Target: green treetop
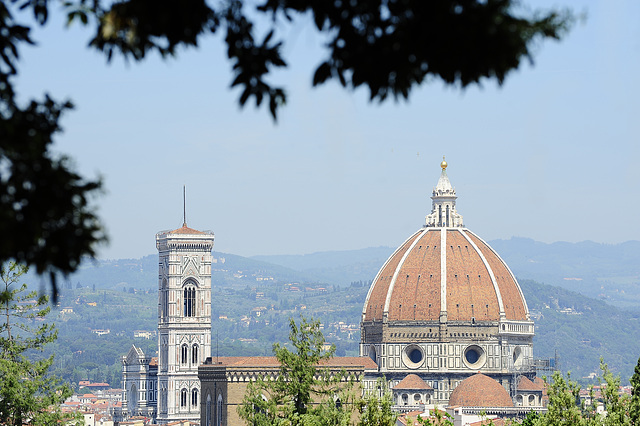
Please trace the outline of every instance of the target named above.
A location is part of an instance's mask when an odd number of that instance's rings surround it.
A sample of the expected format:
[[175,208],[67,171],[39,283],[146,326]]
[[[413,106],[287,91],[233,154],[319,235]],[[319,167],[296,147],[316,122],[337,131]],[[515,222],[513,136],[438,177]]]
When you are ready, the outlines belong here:
[[46,344],[56,340],[57,332],[54,324],[41,322],[51,310],[47,296],[38,296],[36,292],[27,292],[27,285],[19,283],[22,275],[27,272],[27,268],[14,263],[0,267],[1,294],[0,305],[1,314],[0,332],[0,424],[21,426],[25,424],[40,425],[50,425],[68,417],[60,412],[59,405],[72,394],[71,389],[54,377],[49,376],[48,372],[53,362],[53,356],[35,361],[30,360],[26,353],[41,350]]
[[640,426],[640,357],[634,370],[634,373],[630,380],[630,383],[632,387],[632,391],[629,409],[630,424],[634,426]]
[[[274,354],[280,364],[278,376],[274,379],[261,378],[249,384],[246,394],[238,411],[241,417],[249,424],[255,425],[326,426],[346,426],[356,424],[360,426],[390,426],[395,424],[395,415],[390,411],[391,404],[389,398],[378,399],[373,396],[361,400],[359,387],[354,386],[357,378],[348,376],[345,372],[330,371],[326,366],[327,362],[334,354],[335,347],[325,350],[325,340],[318,321],[309,321],[302,317],[299,325],[291,318],[289,339],[293,350],[289,350],[286,345],[274,344]],[[362,414],[358,422],[358,409]]]

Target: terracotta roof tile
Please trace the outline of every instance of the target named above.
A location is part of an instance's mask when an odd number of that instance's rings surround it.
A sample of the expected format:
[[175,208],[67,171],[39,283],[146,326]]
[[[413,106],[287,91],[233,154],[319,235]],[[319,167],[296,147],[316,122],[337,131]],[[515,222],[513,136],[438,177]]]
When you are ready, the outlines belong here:
[[372,321],[374,320],[381,321],[383,316],[383,312],[386,301],[388,290],[394,274],[402,258],[413,242],[421,234],[421,230],[412,236],[399,248],[394,252],[378,275],[376,280],[372,286],[371,294],[369,295],[365,313],[365,321]]
[[[503,261],[490,247],[474,234],[466,229],[423,228],[408,239],[392,255],[377,275],[366,302],[364,321],[382,320],[385,306],[388,300],[387,320],[392,321],[438,321],[441,301],[441,233],[446,231],[446,276],[447,316],[449,321],[498,321],[500,317],[500,307],[496,286],[499,290],[507,320],[527,320],[527,309],[519,286]],[[494,287],[492,273],[496,283]]]
[[435,321],[439,319],[440,311],[440,286],[441,282],[440,269],[440,229],[426,229],[415,244],[403,263],[400,267],[390,299],[388,320],[426,320]]
[[449,406],[476,407],[514,407],[513,402],[504,387],[495,380],[483,374],[478,373],[462,381],[454,390],[451,394],[449,401]]
[[533,382],[537,385],[541,387],[542,391],[542,401],[545,406],[549,399],[548,398],[547,385],[542,378],[536,376]]
[[533,382],[525,376],[521,376],[519,381],[518,383],[517,390],[530,390],[541,391],[544,387],[539,384],[537,384]]
[[503,426],[508,423],[506,423],[505,419],[497,418],[495,419],[484,419],[476,422],[470,423],[469,422],[468,426],[487,426],[491,425],[496,426]]
[[474,242],[486,258],[489,265],[492,270],[499,288],[505,311],[507,320],[526,320],[527,318],[525,305],[524,305],[519,286],[513,278],[504,262],[499,258],[491,248],[473,233],[467,231],[467,234]]
[[448,321],[469,321],[473,318],[479,321],[499,321],[499,305],[497,295],[487,268],[478,253],[460,231],[450,229],[447,233],[447,307]]
[[[204,364],[207,365],[217,365],[233,367],[241,367],[245,366],[258,367],[279,367],[280,365],[276,358],[272,356],[268,357],[252,356],[247,357],[224,357],[212,358],[212,364]],[[368,369],[376,369],[377,367],[374,361],[367,357],[333,357],[327,361],[321,362],[319,366],[338,367],[362,367]]]
[[206,234],[203,232],[187,227],[185,223],[182,227],[172,231],[168,232],[168,234],[192,234],[190,235],[198,234],[196,235]]
[[397,385],[392,388],[395,389],[405,389],[409,390],[413,389],[417,390],[434,389],[425,382],[425,381],[415,374],[409,374],[401,381]]

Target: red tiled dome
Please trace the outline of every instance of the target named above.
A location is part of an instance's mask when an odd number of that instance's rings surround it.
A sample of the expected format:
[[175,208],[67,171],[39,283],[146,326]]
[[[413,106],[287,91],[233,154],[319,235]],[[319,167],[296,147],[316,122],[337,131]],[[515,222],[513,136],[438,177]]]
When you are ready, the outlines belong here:
[[427,384],[425,381],[415,374],[409,374],[401,381],[397,385],[393,387],[393,389],[412,390],[429,390],[433,388]]
[[442,310],[446,310],[448,321],[496,321],[502,317],[508,320],[528,320],[528,310],[523,294],[515,278],[505,263],[491,247],[474,233],[463,227],[450,228],[444,227],[424,227],[407,239],[391,256],[380,270],[371,287],[364,308],[364,321],[381,321],[386,313],[387,321],[438,321]]
[[518,383],[517,390],[522,391],[541,391],[544,387],[538,383],[533,382],[525,376],[521,376],[519,381]]
[[449,401],[449,406],[478,407],[513,407],[514,405],[506,389],[495,380],[483,374],[476,374],[460,382],[451,394]]

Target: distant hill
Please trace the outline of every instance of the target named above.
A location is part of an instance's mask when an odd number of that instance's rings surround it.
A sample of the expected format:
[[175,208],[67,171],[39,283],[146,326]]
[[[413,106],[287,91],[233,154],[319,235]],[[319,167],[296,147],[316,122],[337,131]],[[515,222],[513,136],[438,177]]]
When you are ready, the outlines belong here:
[[553,286],[543,284],[530,280],[519,280],[536,327],[536,335],[534,339],[534,356],[550,358],[557,352],[560,358],[560,368],[564,371],[572,371],[574,379],[579,380],[593,372],[598,372],[599,360],[601,356],[614,372],[621,375],[623,382],[627,382],[631,375],[640,355],[640,315],[640,309],[630,310],[612,306],[600,300],[592,299],[572,291]]
[[[600,356],[627,382],[640,355],[640,241],[635,241],[614,245],[599,244],[590,242],[545,244],[522,237],[489,242],[518,277],[536,324],[534,343],[535,356],[549,358],[558,353],[562,370],[571,370],[577,380],[597,370]],[[340,355],[357,355],[360,316],[369,283],[394,249],[388,246],[357,250],[325,252],[304,255],[243,257],[214,251],[213,276],[213,335],[220,355],[268,355],[273,341],[285,342],[288,334],[287,323],[289,317],[303,314],[321,319],[328,340],[336,344]],[[60,316],[60,341],[51,347],[61,357],[57,367],[68,375],[116,380],[120,373],[119,354],[124,354],[131,343],[142,344],[141,340],[132,338],[133,329],[155,330],[157,310],[157,254],[138,259],[108,260],[84,263],[79,271],[62,282],[61,305],[75,309],[72,316]],[[90,331],[97,328],[112,330],[108,336],[100,336]],[[38,285],[41,280],[30,274],[30,284]],[[145,341],[145,346],[152,352],[156,343]],[[135,319],[130,312],[132,305],[137,305]],[[613,303],[633,309],[621,309],[607,303]],[[71,342],[80,342],[84,349],[75,347]],[[98,302],[95,308],[88,305],[90,301]]]
[[[319,319],[323,324],[323,331],[329,342],[336,344],[339,355],[357,355],[360,336],[359,323],[368,287],[355,284],[348,287],[325,288],[318,285],[294,285],[262,282],[250,287],[238,282],[225,287],[217,286],[212,291],[212,352],[221,355],[270,355],[273,342],[286,343],[288,334],[288,318],[302,315]],[[632,311],[621,309],[565,289],[542,284],[529,280],[521,280],[522,288],[535,321],[534,357],[550,358],[558,354],[562,371],[572,371],[572,377],[588,384],[583,378],[598,370],[600,356],[626,383],[640,355],[640,310]],[[120,377],[120,356],[125,354],[131,344],[142,345],[149,354],[155,354],[158,341],[133,338],[134,330],[155,331],[157,326],[157,291],[93,290],[86,288],[63,291],[61,306],[74,311],[68,315],[59,310],[55,313],[60,330],[58,342],[50,346],[44,356],[55,351],[57,373],[69,381],[89,377],[96,381],[107,380],[117,383]],[[109,334],[101,336],[94,333],[95,328],[109,330]]]
[[548,244],[525,238],[512,238],[508,240],[496,240],[488,242],[506,262],[518,278],[531,279],[575,291],[593,298],[599,298],[621,307],[640,307],[640,241],[630,241],[618,244],[601,244],[588,241],[577,243],[559,242]]
[[[572,243],[560,242],[548,244],[525,238],[512,238],[507,240],[495,240],[488,242],[500,255],[519,279],[529,279],[575,291],[587,296],[604,300],[621,307],[640,307],[640,240],[613,245],[590,242]],[[264,255],[248,258],[226,253],[214,252],[213,279],[215,285],[226,286],[239,283],[250,286],[266,281],[279,283],[296,282],[322,283],[329,285],[348,286],[354,282],[370,282],[395,249],[390,247],[376,247],[356,250],[320,252],[302,255]],[[103,260],[83,263],[81,269],[62,283],[63,288],[91,287],[117,290],[123,288],[149,289],[157,287],[157,255],[151,255],[138,259]],[[31,281],[38,284],[38,279],[33,275]]]
[[363,281],[367,282],[375,278],[378,271],[395,249],[383,246],[356,250],[320,252],[302,255],[261,255],[251,257],[253,259],[283,266],[304,273],[317,281],[344,286],[356,281]]
[[[79,270],[61,282],[62,290],[69,289],[74,289],[78,287],[117,290],[133,288],[140,290],[147,290],[157,288],[158,284],[158,258],[156,254],[146,256],[140,259],[125,259],[88,261],[83,263]],[[235,284],[254,285],[258,282],[311,282],[318,281],[317,277],[282,266],[231,254],[218,252],[213,252],[212,277],[214,284],[223,287]],[[30,273],[26,281],[31,285],[38,285],[41,281],[35,274]]]
[[[577,243],[558,242],[550,244],[535,241],[531,239],[515,237],[507,240],[494,240],[488,242],[505,261],[517,277],[523,279],[530,279],[578,292],[589,297],[602,299],[621,307],[640,307],[640,241],[631,241],[619,244],[601,244],[588,241]],[[395,249],[390,247],[378,247],[356,250],[320,252],[302,255],[276,255],[254,256],[253,259],[283,266],[303,273],[313,280],[343,286],[355,281],[368,281],[373,279],[383,264]]]

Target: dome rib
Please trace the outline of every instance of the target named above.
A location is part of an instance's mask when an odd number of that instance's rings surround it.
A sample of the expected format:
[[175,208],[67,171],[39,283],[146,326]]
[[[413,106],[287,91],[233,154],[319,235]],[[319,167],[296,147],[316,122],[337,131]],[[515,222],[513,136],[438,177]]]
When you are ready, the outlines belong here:
[[[403,256],[411,243],[424,231],[421,229],[406,239],[387,260],[376,276],[373,282],[382,284],[382,286],[378,285],[371,285],[364,304],[363,311],[363,321],[383,320],[383,309],[392,275],[388,280],[384,280],[385,274],[395,273],[399,261],[398,257]],[[385,281],[387,281],[385,286]]]
[[416,245],[428,231],[424,229],[418,231],[418,237],[414,239],[414,240],[410,246],[405,252],[403,256],[397,266],[390,284],[387,291],[383,313],[383,318],[386,313],[388,316],[390,303],[394,288],[399,274],[403,267],[408,255],[412,253]]
[[423,227],[406,240],[387,260],[376,276],[367,296],[363,310],[363,321],[505,321],[530,321],[528,309],[519,284],[505,263],[491,247],[467,228],[433,228]]
[[486,256],[496,279],[496,283],[500,291],[502,301],[504,305],[504,312],[507,320],[529,320],[530,316],[524,295],[515,277],[504,260],[499,256],[497,252],[478,236],[469,230],[470,238],[477,240],[483,248],[478,251],[484,254],[482,249],[486,249],[492,256]]
[[[464,232],[460,231],[464,237],[474,248],[477,253],[481,259],[491,279],[497,299],[499,306],[499,314],[502,319],[505,315],[504,305],[502,297],[501,292],[492,269],[489,264],[486,258],[482,252],[471,238]],[[474,234],[467,230],[466,231],[473,235]]]
[[440,298],[440,316],[443,312],[447,312],[447,267],[446,244],[446,230],[440,228],[440,272],[441,282],[440,289],[441,293]]
[[[416,239],[410,251],[398,268],[399,273],[396,278],[392,291],[387,293],[389,297],[388,308],[385,312],[387,321],[406,321],[417,320],[438,321],[440,313],[440,288],[441,284],[440,275],[440,251],[438,246],[440,241],[440,231],[429,228],[423,228],[420,237]],[[426,265],[434,265],[438,264],[437,268],[424,267]]]
[[499,299],[495,289],[495,285],[491,280],[490,271],[480,255],[475,248],[465,237],[463,230],[449,229],[447,240],[448,261],[447,268],[448,279],[451,290],[448,294],[447,321],[468,321],[474,318],[481,321],[496,321],[500,320]]

